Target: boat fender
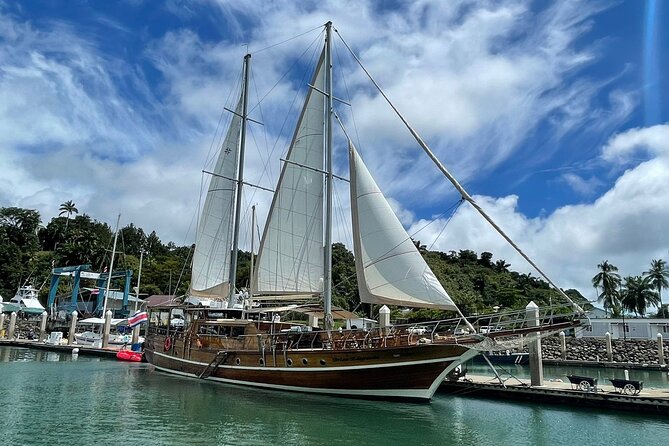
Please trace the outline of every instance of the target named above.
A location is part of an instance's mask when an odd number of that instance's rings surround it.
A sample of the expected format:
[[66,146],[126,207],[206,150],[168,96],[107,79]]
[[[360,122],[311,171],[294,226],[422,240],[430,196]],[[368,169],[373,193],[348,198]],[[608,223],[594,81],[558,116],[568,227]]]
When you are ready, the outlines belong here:
[[172,345],[171,337],[166,337],[165,341],[164,342],[164,351],[169,351]]

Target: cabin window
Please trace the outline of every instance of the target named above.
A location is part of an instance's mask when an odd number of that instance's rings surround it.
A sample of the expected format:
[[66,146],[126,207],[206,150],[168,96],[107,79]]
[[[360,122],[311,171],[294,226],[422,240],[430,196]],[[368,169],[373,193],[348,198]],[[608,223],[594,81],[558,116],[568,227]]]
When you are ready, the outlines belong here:
[[309,364],[308,363],[308,359],[306,358],[302,358],[302,363],[305,365]]
[[218,334],[218,328],[219,327],[215,326],[202,325],[199,329],[199,333],[202,334],[212,336],[217,336]]
[[293,362],[292,359],[288,358],[286,362],[288,366],[292,366]]
[[264,359],[262,358],[259,359],[259,364],[262,366],[264,366]]
[[167,327],[169,325],[169,321],[170,317],[169,311],[161,311],[159,315],[159,326],[163,327]]
[[320,360],[320,365],[323,366],[325,366],[326,365],[326,361],[323,359]]
[[238,337],[244,335],[244,327],[231,327],[230,337],[234,337],[232,338]]
[[235,363],[237,364],[235,365],[240,365],[241,361],[240,358],[236,358]]

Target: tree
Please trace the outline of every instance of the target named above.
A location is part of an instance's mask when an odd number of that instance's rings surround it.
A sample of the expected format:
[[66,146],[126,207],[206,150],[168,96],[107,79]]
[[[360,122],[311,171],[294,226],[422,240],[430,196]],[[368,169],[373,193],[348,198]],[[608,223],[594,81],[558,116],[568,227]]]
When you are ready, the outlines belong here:
[[508,269],[511,265],[506,262],[505,260],[501,259],[500,259],[495,262],[494,266],[494,270],[501,273],[507,272],[509,271]]
[[633,276],[626,277],[621,292],[621,302],[625,310],[631,311],[643,317],[646,311],[649,306],[660,307],[660,299],[658,294],[654,290],[649,277]]
[[660,259],[656,260],[652,260],[650,270],[643,273],[648,277],[651,284],[658,293],[661,302],[662,292],[662,288],[669,288],[669,268],[664,260]]
[[69,218],[73,213],[78,215],[78,210],[72,200],[69,200],[61,204],[59,210],[61,212],[57,215],[62,216],[66,213],[66,221],[65,232],[66,234],[69,222]]
[[592,278],[592,284],[597,289],[601,286],[602,291],[598,296],[598,303],[603,301],[604,309],[607,311],[617,306],[620,297],[618,289],[622,280],[617,272],[618,268],[606,260],[597,266],[601,271]]
[[489,252],[482,252],[478,261],[478,264],[487,268],[492,268],[493,264],[492,263],[493,254]]
[[33,273],[33,259],[39,248],[38,238],[36,232],[40,222],[40,216],[37,211],[13,207],[0,208],[0,294],[9,294],[15,291],[17,287],[25,281],[27,277]]

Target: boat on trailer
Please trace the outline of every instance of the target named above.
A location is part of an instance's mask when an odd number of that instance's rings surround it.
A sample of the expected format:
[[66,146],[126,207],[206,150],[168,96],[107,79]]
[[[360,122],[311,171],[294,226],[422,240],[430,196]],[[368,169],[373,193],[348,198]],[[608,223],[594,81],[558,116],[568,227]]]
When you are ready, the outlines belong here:
[[[384,321],[375,328],[334,329],[332,298],[332,198],[333,194],[332,149],[333,108],[331,44],[332,24],[325,24],[325,44],[317,62],[272,201],[259,248],[257,262],[251,266],[252,278],[248,297],[237,292],[236,275],[242,185],[247,185],[242,174],[247,120],[250,55],[245,56],[242,89],[209,184],[197,231],[190,290],[181,304],[149,308],[149,324],[144,357],[159,370],[189,377],[255,387],[351,397],[429,401],[443,380],[480,352],[504,347],[523,334],[549,329],[558,330],[579,324],[580,312],[539,315],[540,328],[530,325],[524,311],[466,319],[426,263],[378,187],[350,139],[348,143],[352,231],[357,280],[362,303],[416,307],[453,311],[454,319],[396,326]],[[282,312],[298,312],[301,306],[284,304],[286,298],[322,299],[322,325],[313,316],[308,323],[287,323],[276,317],[279,308],[258,308],[250,304],[263,298],[283,305]],[[460,193],[482,212],[459,184],[447,174]],[[494,325],[496,330],[483,334],[478,327]],[[409,126],[411,132],[429,155],[429,149]],[[184,321],[179,324],[170,323],[176,318]],[[191,305],[195,302],[209,302],[205,305]]]

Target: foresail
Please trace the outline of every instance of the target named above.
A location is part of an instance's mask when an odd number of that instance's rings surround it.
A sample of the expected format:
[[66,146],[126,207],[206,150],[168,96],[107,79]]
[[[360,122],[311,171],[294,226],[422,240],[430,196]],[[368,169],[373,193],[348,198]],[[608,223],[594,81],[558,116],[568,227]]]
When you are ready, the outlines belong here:
[[417,249],[376,184],[353,145],[349,143],[352,218],[355,260],[359,291],[361,301],[368,303],[452,310],[458,310],[455,305]]
[[193,260],[190,294],[199,297],[226,297],[229,293],[229,277],[230,267],[235,190],[235,182],[231,179],[236,177],[239,152],[239,143],[241,123],[241,111],[242,103],[240,98],[236,108],[236,112],[233,116],[211,177],[207,194],[202,211],[196,235],[196,244]]
[[253,290],[261,293],[318,293],[322,291],[323,264],[323,183],[324,143],[324,132],[325,100],[323,95],[325,71],[322,66],[324,58],[322,53],[311,83],[315,88],[308,91],[304,107],[300,116],[292,142],[282,169],[278,184],[268,216],[257,259]]

